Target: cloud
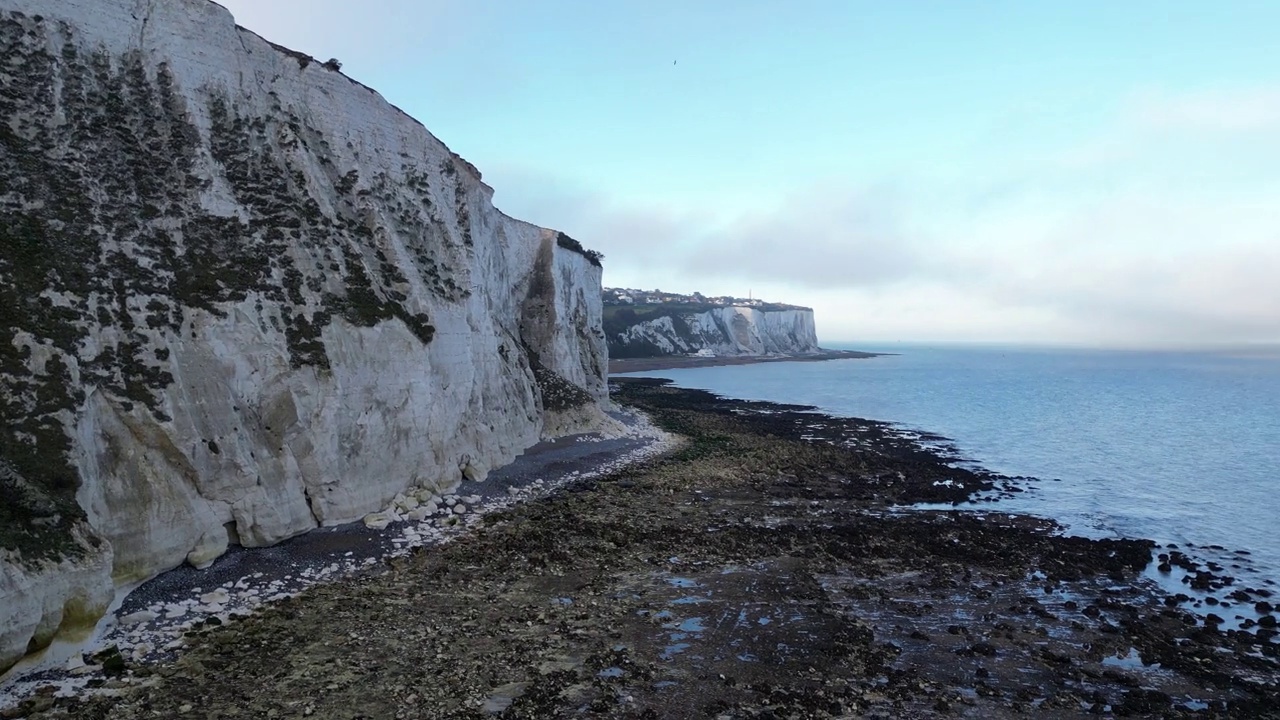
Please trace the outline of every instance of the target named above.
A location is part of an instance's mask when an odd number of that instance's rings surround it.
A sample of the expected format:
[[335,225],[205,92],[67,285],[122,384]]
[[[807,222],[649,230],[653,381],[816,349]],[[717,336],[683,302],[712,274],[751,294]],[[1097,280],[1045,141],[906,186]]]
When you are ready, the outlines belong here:
[[[1266,168],[1267,177],[1274,179],[1273,169],[1280,154],[1280,84],[1247,87],[1206,89],[1193,92],[1143,91],[1134,94],[1120,105],[1110,123],[1092,136],[1055,151],[1044,160],[1055,168],[1069,172],[1112,173],[1145,169],[1170,175],[1204,166],[1213,167],[1220,173],[1229,172],[1233,165],[1252,171],[1261,166]],[[1197,178],[1203,186],[1206,178]]]
[[[493,178],[499,204],[517,216],[560,228],[605,254],[605,284],[690,291],[743,293],[752,287],[758,296],[817,307],[824,339],[890,338],[1132,345],[1280,340],[1280,186],[1227,199],[1187,195],[1184,189],[1152,188],[1115,193],[1055,194],[1028,179],[993,196],[981,185],[953,200],[947,212],[900,187],[851,188],[828,184],[793,193],[774,206],[735,216],[631,203],[532,172],[506,171]],[[933,213],[945,215],[943,222],[925,222]],[[968,199],[984,194],[990,197],[978,204]]]
[[[1280,253],[1280,193],[1274,189],[1232,199],[1192,197],[1179,192],[1132,192],[1061,203],[1052,213],[1041,209],[1028,213],[1011,204],[995,212],[984,222],[955,230],[966,237],[939,264],[953,271],[948,275],[934,273],[928,283],[988,302],[997,316],[1008,318],[1004,339],[1026,338],[1049,328],[1071,342],[1127,344],[1280,340]],[[1024,310],[1035,310],[1039,327],[1017,319]],[[939,325],[951,312],[939,307]],[[1020,221],[1030,214],[1037,222]]]
[[582,187],[565,179],[525,168],[500,166],[485,172],[485,178],[495,189],[494,203],[506,213],[530,222],[563,231],[605,255],[606,272],[617,269],[627,276],[653,276],[659,278],[683,275],[688,255],[701,244],[715,221],[710,213],[630,203]]
[[884,285],[919,275],[935,267],[921,240],[904,227],[893,190],[885,188],[853,189],[819,186],[785,195],[777,206],[742,214],[634,203],[582,188],[565,180],[526,169],[507,167],[485,175],[495,188],[495,203],[511,215],[565,231],[605,254],[607,269],[622,266],[629,276],[639,269],[658,271],[662,277],[707,282],[719,281],[769,283],[820,288]]
[[1032,283],[993,285],[993,296],[1008,302],[1052,308],[1057,316],[1076,325],[1073,333],[1114,343],[1232,342],[1241,340],[1280,341],[1280,289],[1274,279],[1280,270],[1280,249],[1244,242],[1221,247],[1185,250],[1165,256],[1133,256],[1116,258],[1104,263],[1090,262],[1088,256],[1057,258],[1051,272],[1043,272]]
[[709,233],[706,241],[700,244],[689,260],[692,270],[703,273],[722,273],[748,280],[763,280],[813,288],[880,286],[928,273],[934,268],[922,241],[905,226],[891,190],[818,189],[793,195],[782,205],[735,220],[719,231]]
[[1134,346],[1280,340],[1280,193],[1261,192],[1227,201],[1153,190],[1065,199],[1045,205],[1034,185],[983,205],[979,212],[963,202],[946,234],[920,221],[932,208],[897,190],[828,188],[798,193],[778,205],[736,217],[683,213],[655,206],[638,206],[586,192],[547,193],[556,183],[541,183],[546,220],[563,220],[567,231],[606,253],[606,284],[742,294],[748,286],[759,296],[817,307],[824,339],[890,338],[1007,341]]
[[1138,97],[1128,110],[1131,122],[1139,128],[1229,132],[1268,130],[1280,129],[1280,87],[1249,87],[1245,88],[1215,89],[1186,94],[1146,93]]

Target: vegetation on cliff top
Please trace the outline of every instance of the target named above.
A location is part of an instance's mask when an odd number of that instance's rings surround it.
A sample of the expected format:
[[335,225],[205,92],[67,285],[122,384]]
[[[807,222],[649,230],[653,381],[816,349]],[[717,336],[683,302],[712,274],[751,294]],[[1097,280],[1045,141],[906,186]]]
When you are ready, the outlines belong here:
[[569,250],[584,256],[591,264],[597,267],[602,267],[603,254],[597,251],[584,248],[579,241],[560,231],[557,235],[557,245],[562,248]]

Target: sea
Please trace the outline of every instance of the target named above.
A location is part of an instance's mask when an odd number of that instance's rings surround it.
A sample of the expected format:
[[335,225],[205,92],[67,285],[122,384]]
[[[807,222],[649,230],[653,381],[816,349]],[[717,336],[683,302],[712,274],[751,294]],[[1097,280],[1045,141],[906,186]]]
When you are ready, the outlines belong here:
[[1096,537],[1129,537],[1250,554],[1248,573],[1272,584],[1280,582],[1280,347],[1221,351],[1127,351],[978,346],[933,347],[898,345],[848,348],[889,354],[867,359],[776,363],[652,371],[633,375],[671,378],[678,386],[708,390],[726,397],[810,405],[828,414],[888,421],[905,429],[946,436],[966,460],[1004,475],[1029,477],[1024,492],[981,508],[1050,517],[1071,533]]

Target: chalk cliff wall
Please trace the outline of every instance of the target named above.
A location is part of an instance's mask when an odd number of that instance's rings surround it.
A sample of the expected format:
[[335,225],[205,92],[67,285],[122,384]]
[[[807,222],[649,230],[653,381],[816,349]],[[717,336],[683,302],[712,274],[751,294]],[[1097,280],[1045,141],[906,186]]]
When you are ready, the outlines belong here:
[[763,310],[751,307],[718,307],[699,312],[659,313],[611,334],[607,340],[613,357],[638,357],[693,353],[705,349],[719,355],[803,354],[819,351],[812,309]]
[[278,47],[236,25],[226,9],[205,0],[0,0],[0,671],[54,637],[93,626],[117,588],[183,563],[208,564],[234,542],[257,547],[379,509],[410,486],[445,489],[506,462],[545,435],[588,429],[601,423],[607,356],[601,325],[600,268],[590,257],[556,246],[556,233],[502,215],[476,170],[375,92],[304,55]]

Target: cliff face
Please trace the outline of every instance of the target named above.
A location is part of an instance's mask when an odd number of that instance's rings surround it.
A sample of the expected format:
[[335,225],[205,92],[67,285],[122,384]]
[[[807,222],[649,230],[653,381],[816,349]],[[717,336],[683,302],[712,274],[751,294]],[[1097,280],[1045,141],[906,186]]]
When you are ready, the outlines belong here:
[[623,328],[611,328],[608,340],[611,355],[615,357],[636,357],[694,353],[700,350],[708,350],[717,355],[803,354],[819,351],[812,309],[763,310],[751,307],[715,307],[696,312],[657,312]]
[[93,625],[119,586],[145,579],[185,561],[209,563],[232,542],[261,547],[316,527],[356,520],[414,485],[445,490],[465,476],[481,477],[545,435],[583,429],[600,420],[607,359],[601,324],[600,267],[583,254],[557,247],[556,234],[500,214],[475,169],[375,92],[330,69],[237,27],[228,11],[206,0],[0,0],[0,569],[0,670],[54,636]]

